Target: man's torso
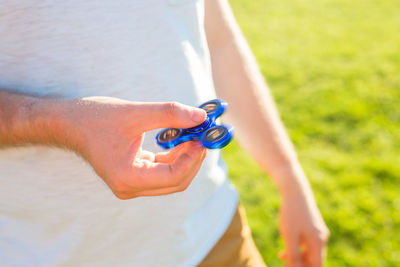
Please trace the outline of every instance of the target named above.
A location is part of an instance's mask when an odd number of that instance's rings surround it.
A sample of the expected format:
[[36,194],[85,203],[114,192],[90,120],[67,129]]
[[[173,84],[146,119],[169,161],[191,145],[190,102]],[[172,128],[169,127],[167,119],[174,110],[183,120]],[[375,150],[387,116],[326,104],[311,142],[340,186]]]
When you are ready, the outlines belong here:
[[[83,160],[71,152],[53,148],[36,146],[4,149],[0,151],[0,257],[9,265],[29,262],[33,265],[71,265],[76,264],[97,265],[132,265],[145,266],[176,266],[199,262],[225,230],[236,207],[237,196],[227,180],[225,171],[218,151],[211,152],[191,185],[185,192],[159,197],[140,198],[122,202],[115,198],[103,182]],[[50,97],[80,97],[98,95],[116,97],[133,101],[176,101],[191,105],[195,105],[215,97],[212,83],[209,59],[203,26],[203,2],[197,0],[97,1],[42,1],[36,0],[0,1],[0,88],[15,90],[19,92]],[[145,148],[154,151],[158,150],[154,141],[154,133],[149,133],[144,144]]]

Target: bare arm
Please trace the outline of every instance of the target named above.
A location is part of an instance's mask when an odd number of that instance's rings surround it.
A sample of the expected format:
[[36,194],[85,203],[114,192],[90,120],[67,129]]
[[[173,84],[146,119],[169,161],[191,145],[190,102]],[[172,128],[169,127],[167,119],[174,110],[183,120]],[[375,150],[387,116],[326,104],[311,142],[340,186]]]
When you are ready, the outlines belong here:
[[[230,107],[225,116],[225,120],[235,125],[238,139],[241,144],[272,177],[280,189],[293,183],[290,177],[285,173],[301,171],[294,149],[284,129],[272,98],[261,74],[254,58],[230,11],[226,1],[208,1],[206,25],[208,42],[210,47],[214,81],[218,96],[228,102]],[[208,18],[213,18],[220,21],[213,21]]]
[[235,126],[238,140],[241,144],[270,176],[277,185],[282,197],[281,217],[280,224],[287,251],[285,257],[292,266],[297,266],[301,260],[299,249],[301,243],[306,243],[308,256],[305,260],[314,266],[321,266],[324,252],[324,245],[328,237],[328,231],[315,203],[311,188],[299,162],[294,149],[282,124],[272,98],[255,60],[235,20],[226,0],[206,0],[206,11],[205,24],[208,43],[210,50],[214,81],[218,96],[228,102],[230,107],[224,118]]
[[78,99],[48,99],[11,93],[0,90],[0,147],[22,145],[37,144],[57,146],[70,149],[79,154],[90,163],[93,168],[119,199],[127,199],[142,196],[151,196],[167,194],[184,190],[187,188],[199,169],[206,153],[205,149],[194,142],[188,142],[166,153],[155,154],[141,149],[144,132],[153,129],[165,127],[174,127],[185,128],[194,126],[204,121],[206,115],[203,110],[175,103],[141,103],[125,101],[116,98],[104,97],[93,97]]
[[0,91],[0,146],[11,146],[22,145],[30,143],[43,144],[52,144],[56,145],[69,146],[67,143],[67,138],[61,138],[59,133],[62,132],[67,133],[60,128],[61,114],[57,106],[57,100],[51,100],[41,99],[34,97],[12,93],[5,91]]

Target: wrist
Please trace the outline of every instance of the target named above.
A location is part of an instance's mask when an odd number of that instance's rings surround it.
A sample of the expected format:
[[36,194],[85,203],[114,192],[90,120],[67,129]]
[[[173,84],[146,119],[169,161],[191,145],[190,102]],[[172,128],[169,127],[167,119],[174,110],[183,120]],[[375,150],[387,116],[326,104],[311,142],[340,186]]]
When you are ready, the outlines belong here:
[[79,108],[78,99],[56,99],[51,102],[52,103],[44,108],[47,109],[47,113],[51,113],[46,120],[48,124],[49,132],[51,135],[52,139],[55,143],[55,145],[73,150],[79,154],[83,154],[82,146],[85,142],[83,139],[84,137],[80,128],[80,119],[84,113],[80,113]]
[[272,178],[275,183],[276,184],[282,198],[292,198],[303,197],[307,195],[312,194],[311,188],[307,178],[300,164],[298,162],[293,164],[288,164],[280,168],[272,174]]

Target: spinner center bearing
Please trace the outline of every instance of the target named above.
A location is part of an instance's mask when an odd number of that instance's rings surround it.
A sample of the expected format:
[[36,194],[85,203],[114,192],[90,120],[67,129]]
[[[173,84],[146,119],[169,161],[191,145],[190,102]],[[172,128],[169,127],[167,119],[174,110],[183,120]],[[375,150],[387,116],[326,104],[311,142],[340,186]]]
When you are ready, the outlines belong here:
[[191,128],[186,129],[187,132],[193,133],[197,133],[202,131],[207,128],[210,124],[210,119],[207,117],[205,121],[199,125]]

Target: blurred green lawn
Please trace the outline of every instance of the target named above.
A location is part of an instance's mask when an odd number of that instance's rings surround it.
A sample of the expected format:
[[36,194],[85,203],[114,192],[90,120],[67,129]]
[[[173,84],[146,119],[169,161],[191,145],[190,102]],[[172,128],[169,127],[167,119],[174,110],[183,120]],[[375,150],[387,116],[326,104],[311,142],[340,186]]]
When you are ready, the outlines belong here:
[[[298,152],[299,157],[314,189],[317,201],[331,232],[328,255],[327,266],[400,266],[400,54],[400,0],[322,0],[318,1],[306,0],[230,0],[233,10],[255,54],[275,98],[283,120]],[[246,208],[256,243],[269,266],[279,266],[283,263],[277,257],[278,252],[283,246],[279,236],[277,216],[279,205],[279,197],[273,184],[237,144],[233,143],[225,149],[224,156],[230,168],[230,176],[240,192],[242,202]]]

